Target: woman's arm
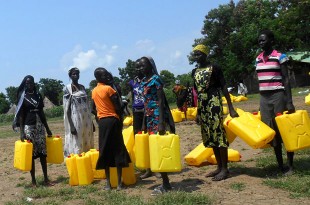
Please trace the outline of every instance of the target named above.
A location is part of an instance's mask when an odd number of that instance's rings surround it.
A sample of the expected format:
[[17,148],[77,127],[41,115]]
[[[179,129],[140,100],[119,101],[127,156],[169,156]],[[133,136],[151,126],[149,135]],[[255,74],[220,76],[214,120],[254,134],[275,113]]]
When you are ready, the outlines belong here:
[[162,87],[158,88],[160,89],[157,89],[158,102],[159,110],[159,120],[158,131],[160,135],[166,134],[165,133],[166,129],[165,131],[164,120],[164,92]]

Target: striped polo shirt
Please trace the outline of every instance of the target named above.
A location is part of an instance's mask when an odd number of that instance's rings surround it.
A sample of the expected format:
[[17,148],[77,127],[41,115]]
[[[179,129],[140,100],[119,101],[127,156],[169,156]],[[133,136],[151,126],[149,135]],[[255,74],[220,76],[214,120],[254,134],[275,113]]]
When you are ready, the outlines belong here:
[[262,91],[283,90],[284,90],[284,86],[282,81],[282,77],[280,65],[285,62],[289,60],[287,56],[284,54],[280,53],[276,50],[273,50],[271,54],[268,56],[264,58],[264,52],[263,52],[257,56],[256,61],[256,71],[258,76],[259,84],[259,90]]

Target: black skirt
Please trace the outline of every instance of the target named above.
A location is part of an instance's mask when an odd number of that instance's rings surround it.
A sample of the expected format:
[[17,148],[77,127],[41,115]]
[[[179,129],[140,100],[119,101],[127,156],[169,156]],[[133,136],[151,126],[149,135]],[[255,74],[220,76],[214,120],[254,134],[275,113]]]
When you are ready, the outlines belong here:
[[97,170],[102,169],[109,167],[128,167],[130,162],[131,162],[130,157],[124,143],[122,132],[122,125],[119,119],[112,117],[108,117],[104,118],[101,118],[98,123],[99,125],[99,156],[96,167]]

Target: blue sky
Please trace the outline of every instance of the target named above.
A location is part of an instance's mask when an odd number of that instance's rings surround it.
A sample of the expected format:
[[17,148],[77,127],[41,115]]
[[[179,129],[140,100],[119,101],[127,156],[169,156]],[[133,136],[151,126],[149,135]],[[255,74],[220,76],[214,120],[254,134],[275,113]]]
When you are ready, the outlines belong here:
[[195,38],[203,37],[200,32],[203,25],[204,16],[212,9],[217,7],[221,4],[227,4],[230,0],[159,0],[155,1],[137,0],[95,0],[84,1],[72,0],[59,1],[45,0],[25,0],[6,1],[2,0],[0,4],[0,45],[1,49],[0,62],[0,92],[6,93],[5,88],[19,85],[25,75],[30,74],[34,76],[37,83],[40,78],[50,78],[60,80],[65,84],[70,83],[67,71],[70,67],[75,66],[81,69],[80,83],[88,87],[90,81],[94,79],[93,74],[94,69],[100,66],[106,68],[118,77],[118,67],[125,67],[127,59],[135,60],[140,57],[147,55],[153,57],[159,70],[168,70],[176,75],[187,73],[194,67],[188,63],[187,56],[190,52]]

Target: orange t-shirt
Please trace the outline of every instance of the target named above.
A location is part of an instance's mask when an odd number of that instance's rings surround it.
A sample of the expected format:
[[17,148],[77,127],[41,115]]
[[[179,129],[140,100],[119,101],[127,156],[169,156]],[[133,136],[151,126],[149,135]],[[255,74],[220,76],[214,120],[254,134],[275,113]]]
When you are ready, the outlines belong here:
[[110,97],[116,93],[116,92],[111,86],[103,84],[104,83],[97,83],[97,86],[93,89],[92,94],[92,99],[93,99],[96,106],[97,114],[97,116],[99,119],[105,117],[109,117],[113,116],[117,118],[119,118],[117,114],[116,113],[115,108],[110,98]]

